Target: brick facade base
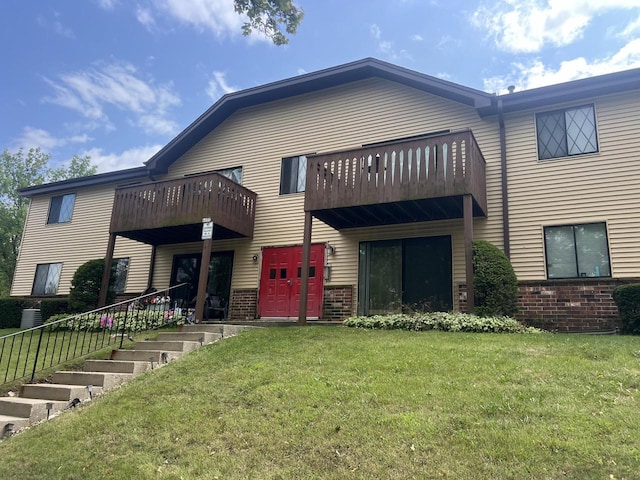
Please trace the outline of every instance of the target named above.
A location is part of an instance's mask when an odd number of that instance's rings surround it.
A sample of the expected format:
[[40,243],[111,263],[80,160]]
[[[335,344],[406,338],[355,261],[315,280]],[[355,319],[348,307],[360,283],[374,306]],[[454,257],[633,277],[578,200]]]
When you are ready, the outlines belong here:
[[325,287],[324,291],[322,313],[322,319],[329,321],[341,321],[353,315],[354,313],[354,304],[353,300],[354,294],[354,288],[351,284],[344,286],[337,286]]
[[[518,287],[518,304],[519,312],[515,317],[528,325],[555,332],[581,332],[612,331],[621,327],[618,309],[612,297],[613,290],[618,286],[633,283],[640,283],[640,278],[621,279],[584,278],[585,279],[564,280],[520,281]],[[465,311],[466,303],[466,285],[460,284],[457,292],[460,311]]]
[[228,314],[228,319],[231,320],[242,321],[253,320],[257,318],[258,293],[256,289],[239,289],[235,290],[232,290]]

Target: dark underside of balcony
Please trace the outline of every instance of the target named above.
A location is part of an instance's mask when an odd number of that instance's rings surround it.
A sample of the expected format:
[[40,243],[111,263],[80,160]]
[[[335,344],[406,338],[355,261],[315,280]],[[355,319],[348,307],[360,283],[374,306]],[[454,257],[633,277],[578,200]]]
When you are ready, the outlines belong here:
[[[120,232],[115,232],[120,236],[152,245],[158,245],[184,243],[201,241],[203,224],[201,223],[167,227],[136,230]],[[213,238],[215,240],[238,238],[243,238],[244,235],[218,225],[214,225]]]
[[[313,216],[336,229],[343,229],[408,223],[450,219],[463,218],[463,195],[449,197],[425,199],[337,208],[312,211]],[[484,217],[485,213],[474,198],[473,203],[473,217]]]

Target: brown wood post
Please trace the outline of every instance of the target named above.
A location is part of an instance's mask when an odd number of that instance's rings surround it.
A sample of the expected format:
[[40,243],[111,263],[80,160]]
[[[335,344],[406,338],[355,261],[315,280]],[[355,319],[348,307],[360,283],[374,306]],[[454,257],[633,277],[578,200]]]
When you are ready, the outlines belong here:
[[116,235],[115,233],[110,233],[107,249],[105,256],[105,267],[103,273],[100,290],[98,302],[98,308],[106,306],[111,271],[113,256],[115,247]]
[[463,208],[464,230],[466,284],[467,294],[467,313],[473,313],[474,307],[474,294],[473,271],[473,253],[472,249],[473,235],[473,203],[472,196],[468,194],[463,196]]
[[196,302],[195,313],[194,317],[196,323],[201,323],[204,318],[204,313],[206,293],[210,260],[212,247],[212,239],[207,239],[203,241],[203,246],[200,269]]
[[302,250],[301,280],[300,293],[299,310],[298,325],[306,325],[307,317],[308,290],[310,258],[312,227],[312,216],[310,212],[305,212],[303,245]]

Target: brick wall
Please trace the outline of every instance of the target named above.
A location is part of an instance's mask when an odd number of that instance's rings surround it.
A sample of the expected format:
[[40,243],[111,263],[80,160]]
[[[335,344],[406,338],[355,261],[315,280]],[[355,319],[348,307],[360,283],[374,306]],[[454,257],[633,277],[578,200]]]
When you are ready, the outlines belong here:
[[[584,278],[572,280],[519,281],[518,292],[518,302],[519,312],[515,317],[528,325],[552,331],[566,332],[611,331],[621,326],[618,310],[612,296],[613,290],[618,286],[631,283],[640,283],[640,279],[623,279]],[[457,288],[460,311],[465,311],[466,303],[466,285],[460,284]]]
[[232,290],[228,314],[229,320],[235,320],[239,321],[254,320],[257,316],[257,289],[238,289],[236,290]]
[[611,330],[621,326],[617,307],[612,298],[612,292],[617,286],[630,283],[638,282],[638,279],[589,279],[534,281],[519,282],[519,304],[520,312],[516,317],[530,325],[549,330],[562,332],[575,331],[602,331]]
[[338,286],[325,287],[324,290],[322,316],[322,320],[340,321],[346,319],[354,314],[354,304],[353,300],[354,292],[354,287],[350,285]]

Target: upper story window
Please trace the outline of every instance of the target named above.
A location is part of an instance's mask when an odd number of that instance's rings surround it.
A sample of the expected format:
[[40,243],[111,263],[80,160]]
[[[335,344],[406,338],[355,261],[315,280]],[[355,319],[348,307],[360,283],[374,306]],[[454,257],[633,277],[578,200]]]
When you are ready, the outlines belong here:
[[304,154],[300,156],[288,157],[282,159],[281,169],[280,194],[286,194],[304,192],[305,190],[306,176],[307,158]]
[[536,120],[538,151],[538,156],[540,160],[597,152],[598,148],[594,104],[535,114]]
[[51,198],[47,223],[50,224],[70,222],[72,216],[75,200],[75,193],[71,193]]
[[242,184],[242,167],[232,167],[234,168],[229,168],[215,171],[228,179],[229,179],[239,184]]
[[547,278],[611,277],[611,272],[606,227],[606,223],[591,223],[574,225],[545,227],[544,232],[547,269]]
[[48,264],[38,264],[36,267],[36,272],[32,291],[32,295],[55,295],[57,294],[62,266],[62,263],[52,263]]

